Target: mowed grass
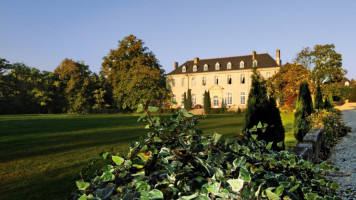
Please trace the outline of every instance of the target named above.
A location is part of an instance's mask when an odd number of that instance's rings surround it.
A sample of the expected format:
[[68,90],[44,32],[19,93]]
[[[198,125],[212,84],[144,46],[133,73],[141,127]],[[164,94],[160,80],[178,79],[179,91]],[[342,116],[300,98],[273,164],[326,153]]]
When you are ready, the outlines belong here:
[[[145,123],[137,123],[138,116],[130,115],[73,115],[59,114],[57,115],[14,115],[0,116],[0,199],[65,199],[76,187],[74,181],[79,179],[79,173],[89,160],[102,152],[110,151],[122,153],[126,153],[131,142],[137,140],[140,136],[144,136],[148,131],[144,129]],[[200,121],[197,128],[203,130],[204,134],[222,133],[226,138],[241,132],[243,124],[243,115],[222,114],[224,115],[210,115]],[[286,132],[286,144],[288,148],[296,143],[292,134],[293,115],[289,113],[282,113],[282,117]]]

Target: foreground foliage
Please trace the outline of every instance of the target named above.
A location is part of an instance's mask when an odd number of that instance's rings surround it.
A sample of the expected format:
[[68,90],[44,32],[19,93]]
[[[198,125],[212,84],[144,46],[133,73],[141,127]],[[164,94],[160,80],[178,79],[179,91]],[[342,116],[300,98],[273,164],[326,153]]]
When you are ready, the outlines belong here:
[[293,154],[288,151],[282,151],[278,152],[271,150],[272,143],[267,144],[263,141],[256,140],[257,136],[253,134],[258,130],[265,130],[268,125],[259,123],[246,133],[233,139],[222,140],[220,134],[204,137],[201,131],[193,129],[197,122],[197,118],[183,109],[179,109],[177,113],[173,114],[169,120],[163,121],[158,117],[152,117],[149,112],[155,112],[159,108],[151,107],[146,108],[140,104],[138,112],[146,111],[138,120],[147,120],[150,131],[140,142],[132,142],[128,155],[122,156],[106,153],[102,154],[102,159],[109,163],[100,170],[95,177],[84,177],[76,182],[78,189],[69,199],[198,199],[202,200],[217,199],[281,199],[315,199],[320,198],[331,199],[336,198],[335,191],[339,189],[338,183],[325,180],[323,175],[334,168],[324,162],[317,166],[313,166],[312,163],[300,160]]

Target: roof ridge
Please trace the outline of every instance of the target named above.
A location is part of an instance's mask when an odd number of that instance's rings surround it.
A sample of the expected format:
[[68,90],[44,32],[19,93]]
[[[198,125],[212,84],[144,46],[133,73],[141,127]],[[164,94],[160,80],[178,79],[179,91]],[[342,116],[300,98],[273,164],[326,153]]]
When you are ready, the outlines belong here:
[[[199,57],[199,61],[202,60],[209,60],[214,59],[229,58],[234,58],[239,57],[252,56],[252,54],[248,54],[248,55],[234,56],[222,57],[210,58],[200,59]],[[269,54],[267,53],[261,53],[260,54],[256,54],[256,55]],[[195,61],[193,60],[186,60],[189,61]]]

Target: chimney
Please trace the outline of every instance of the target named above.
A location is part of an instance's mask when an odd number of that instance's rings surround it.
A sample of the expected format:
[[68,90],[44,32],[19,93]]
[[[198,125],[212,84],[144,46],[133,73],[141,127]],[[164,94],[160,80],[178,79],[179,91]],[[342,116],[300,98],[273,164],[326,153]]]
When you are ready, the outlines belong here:
[[196,65],[198,63],[199,59],[200,58],[196,57],[194,59],[194,64]]
[[178,62],[174,62],[174,69],[175,71],[178,67]]
[[276,51],[276,62],[279,67],[282,63],[281,62],[280,55],[280,51],[278,48]]
[[256,60],[256,51],[252,51],[252,60]]

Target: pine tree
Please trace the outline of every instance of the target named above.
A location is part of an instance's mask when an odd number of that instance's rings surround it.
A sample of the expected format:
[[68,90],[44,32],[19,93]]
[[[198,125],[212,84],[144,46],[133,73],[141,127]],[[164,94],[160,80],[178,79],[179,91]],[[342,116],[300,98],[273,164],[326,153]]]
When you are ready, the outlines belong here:
[[187,109],[188,107],[187,95],[185,91],[184,93],[184,108]]
[[255,126],[260,122],[267,125],[266,131],[258,130],[258,139],[264,140],[267,142],[273,142],[273,149],[279,149],[276,143],[282,142],[283,144],[282,148],[284,148],[284,143],[285,131],[283,127],[281,119],[279,110],[276,106],[275,98],[268,98],[266,89],[265,85],[265,81],[257,71],[257,68],[253,68],[252,82],[248,100],[246,110],[244,111],[245,125],[244,129],[249,129]]
[[349,100],[351,102],[356,102],[356,84],[355,87],[354,85],[350,95]]
[[211,104],[210,91],[207,92],[207,98],[208,96],[207,100],[208,104],[208,109],[210,113],[211,108]]
[[295,119],[294,120],[293,132],[295,137],[299,142],[303,140],[303,138],[307,133],[310,130],[311,126],[310,122],[306,119],[312,112],[313,111],[312,104],[311,96],[309,88],[308,83],[304,82],[300,84],[300,87],[296,105],[296,111],[294,115]]
[[322,93],[320,85],[318,83],[317,89],[315,94],[314,103],[314,109],[320,109],[324,108],[322,96]]
[[211,109],[209,99],[208,93],[206,90],[204,93],[204,110],[206,114],[209,113],[210,109]]
[[192,100],[191,89],[188,89],[187,96],[187,107],[185,109],[187,110],[191,110],[192,108]]
[[333,100],[331,95],[327,96],[325,99],[324,108],[327,109],[332,109],[333,107]]

